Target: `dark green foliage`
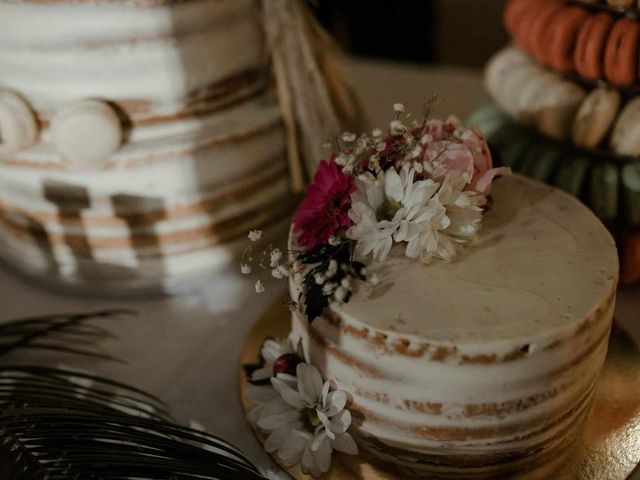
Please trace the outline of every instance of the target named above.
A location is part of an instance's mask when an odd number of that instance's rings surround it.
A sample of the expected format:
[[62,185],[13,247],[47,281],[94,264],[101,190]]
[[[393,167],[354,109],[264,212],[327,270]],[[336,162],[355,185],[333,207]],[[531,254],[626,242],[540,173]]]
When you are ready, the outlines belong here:
[[[352,277],[365,281],[364,264],[353,260],[353,249],[356,243],[351,240],[342,240],[336,245],[320,245],[308,251],[302,253],[297,257],[303,264],[313,266],[304,277],[304,295],[303,302],[307,319],[311,323],[317,318],[330,303],[331,297],[326,295],[323,291],[323,286],[315,282],[315,275],[324,273],[327,269],[331,260],[336,260],[339,266],[336,273],[329,281],[339,284],[346,277]],[[349,294],[343,301],[348,302]]]

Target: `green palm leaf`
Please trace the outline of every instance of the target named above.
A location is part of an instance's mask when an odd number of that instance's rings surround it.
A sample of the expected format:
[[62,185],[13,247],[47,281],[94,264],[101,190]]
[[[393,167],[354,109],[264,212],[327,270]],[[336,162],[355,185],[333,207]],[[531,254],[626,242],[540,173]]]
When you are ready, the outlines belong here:
[[[0,479],[32,480],[139,479],[180,479],[255,480],[264,478],[238,450],[215,436],[179,425],[172,420],[164,404],[155,397],[133,387],[90,374],[67,369],[36,366],[0,366]],[[95,314],[61,315],[25,319],[0,325],[0,356],[21,348],[33,348],[34,343],[41,347],[94,356],[92,350],[73,346],[82,340],[105,337],[105,331],[88,323],[91,318],[104,318],[131,312],[109,311]]]

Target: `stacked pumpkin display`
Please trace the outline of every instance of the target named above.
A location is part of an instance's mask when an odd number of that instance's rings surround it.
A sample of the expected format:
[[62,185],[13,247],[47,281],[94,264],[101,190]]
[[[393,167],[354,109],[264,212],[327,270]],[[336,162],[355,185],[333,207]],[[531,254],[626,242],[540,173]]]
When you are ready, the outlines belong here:
[[568,2],[561,0],[509,0],[504,11],[504,24],[515,42],[496,54],[485,67],[485,85],[494,102],[482,107],[471,116],[469,123],[479,126],[500,154],[504,163],[519,172],[557,186],[575,195],[592,208],[615,235],[621,254],[621,280],[625,283],[640,282],[640,21],[635,2]]

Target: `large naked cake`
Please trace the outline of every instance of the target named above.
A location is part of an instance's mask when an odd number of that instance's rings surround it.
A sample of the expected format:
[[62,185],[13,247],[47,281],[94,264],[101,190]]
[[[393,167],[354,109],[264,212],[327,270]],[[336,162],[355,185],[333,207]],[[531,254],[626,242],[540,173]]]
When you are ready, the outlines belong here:
[[492,168],[490,151],[480,134],[451,119],[444,122],[429,120],[409,128],[396,119],[389,130],[354,139],[353,147],[322,164],[293,220],[289,264],[280,264],[280,251],[270,252],[275,276],[288,275],[292,302],[292,331],[288,340],[265,342],[262,367],[252,373],[254,409],[250,419],[268,436],[265,445],[286,465],[300,464],[302,471],[316,477],[329,470],[331,451],[358,454],[403,478],[489,479],[513,478],[549,479],[569,459],[588,412],[597,379],[606,355],[616,293],[618,262],[613,239],[594,214],[567,193],[514,174],[490,182],[506,170]]
[[79,1],[32,1],[0,2],[0,257],[21,270],[64,283],[119,291],[164,287],[227,263],[237,242],[252,228],[271,228],[286,217],[287,174],[284,134],[277,103],[267,97],[266,49],[257,6],[252,0],[214,1],[201,0]]

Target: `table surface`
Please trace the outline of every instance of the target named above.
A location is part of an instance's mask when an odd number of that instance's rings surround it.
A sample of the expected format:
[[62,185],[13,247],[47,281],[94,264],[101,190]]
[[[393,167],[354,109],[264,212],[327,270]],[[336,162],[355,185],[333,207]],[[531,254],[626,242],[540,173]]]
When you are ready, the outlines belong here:
[[[14,354],[13,361],[44,360],[95,372],[141,388],[157,395],[167,403],[178,420],[185,423],[195,422],[215,434],[233,443],[258,464],[267,464],[268,460],[246,424],[238,395],[238,376],[239,360],[244,340],[261,312],[283,292],[283,284],[269,279],[266,292],[259,295],[254,293],[251,280],[239,274],[237,266],[232,265],[225,271],[203,282],[196,291],[180,296],[142,300],[104,299],[55,293],[39,288],[30,281],[0,269],[1,321],[40,314],[77,312],[124,307],[140,312],[136,317],[110,320],[101,323],[117,338],[104,341],[103,348],[125,362],[119,363],[97,360],[79,360],[60,354]],[[425,99],[432,94],[436,94],[444,100],[433,110],[436,117],[453,113],[464,119],[485,97],[480,73],[474,70],[446,68],[430,68],[352,59],[349,64],[354,84],[373,122],[381,127],[393,116],[392,106],[393,102],[403,102],[409,111],[420,114]],[[620,290],[616,320],[640,346],[640,288]]]

